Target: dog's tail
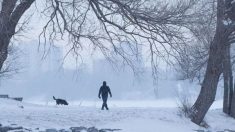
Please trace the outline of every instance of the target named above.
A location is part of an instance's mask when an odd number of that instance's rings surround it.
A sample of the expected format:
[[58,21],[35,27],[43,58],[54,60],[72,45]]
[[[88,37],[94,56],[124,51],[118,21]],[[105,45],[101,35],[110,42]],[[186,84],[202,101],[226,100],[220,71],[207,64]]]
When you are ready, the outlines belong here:
[[53,95],[53,99],[56,100],[56,99]]

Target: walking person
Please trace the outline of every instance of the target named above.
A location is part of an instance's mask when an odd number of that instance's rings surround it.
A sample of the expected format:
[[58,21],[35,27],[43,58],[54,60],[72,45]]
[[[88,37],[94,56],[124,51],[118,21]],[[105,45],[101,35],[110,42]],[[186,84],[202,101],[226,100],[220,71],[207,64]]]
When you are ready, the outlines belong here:
[[110,110],[109,109],[107,105],[108,94],[109,94],[111,98],[112,96],[112,94],[110,89],[108,85],[107,87],[106,81],[103,81],[103,85],[100,87],[98,96],[100,99],[102,95],[102,98],[103,102],[101,110],[105,110],[104,109],[105,106],[106,110]]

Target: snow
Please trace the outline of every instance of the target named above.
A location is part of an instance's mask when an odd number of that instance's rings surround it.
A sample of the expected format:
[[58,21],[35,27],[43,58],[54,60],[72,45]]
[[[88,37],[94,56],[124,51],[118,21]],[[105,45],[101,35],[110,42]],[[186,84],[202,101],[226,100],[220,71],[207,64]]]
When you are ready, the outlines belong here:
[[232,3],[231,4],[235,3],[235,0],[234,0],[230,2]]
[[[38,130],[43,130],[49,128],[64,129],[68,129],[71,127],[82,126],[89,127],[94,126],[101,129],[101,128],[122,129],[121,132],[156,132],[156,130],[160,132],[188,132],[198,130],[203,130],[205,129],[198,126],[193,123],[188,119],[180,115],[174,100],[167,100],[164,104],[164,100],[148,101],[143,101],[138,104],[139,101],[110,101],[110,111],[104,111],[100,110],[100,106],[101,102],[94,102],[95,105],[91,105],[87,102],[83,102],[82,104],[78,105],[63,106],[47,105],[39,105],[22,102],[19,102],[7,99],[0,99],[0,120],[3,125],[17,124],[26,128],[30,128],[36,131],[35,128],[41,128]],[[235,130],[235,120],[223,114],[221,108],[218,109],[219,104],[221,104],[221,101],[217,101],[207,115],[206,120],[210,126],[209,131],[222,131],[226,129]],[[149,107],[151,103],[153,107]],[[118,105],[114,105],[115,102]]]

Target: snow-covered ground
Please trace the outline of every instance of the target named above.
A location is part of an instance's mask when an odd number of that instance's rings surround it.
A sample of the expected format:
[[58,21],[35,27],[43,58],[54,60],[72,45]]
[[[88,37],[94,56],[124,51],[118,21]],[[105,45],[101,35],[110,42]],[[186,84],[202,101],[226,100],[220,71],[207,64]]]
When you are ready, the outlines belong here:
[[[194,124],[188,119],[184,117],[180,116],[178,111],[177,106],[174,100],[167,100],[145,101],[110,101],[110,111],[104,111],[100,110],[101,102],[92,102],[86,101],[78,103],[73,102],[72,105],[66,106],[56,106],[53,104],[46,105],[42,105],[27,103],[23,102],[23,103],[6,99],[0,99],[0,123],[4,125],[16,124],[36,131],[35,128],[41,128],[38,130],[43,130],[49,128],[64,129],[68,129],[71,127],[83,126],[88,127],[94,126],[100,128],[122,129],[121,132],[188,132],[198,130],[206,130]],[[221,101],[217,101],[212,107],[206,117],[206,121],[210,126],[209,130],[214,132],[215,131],[223,131],[226,129],[235,130],[235,120],[223,114],[220,107]]]

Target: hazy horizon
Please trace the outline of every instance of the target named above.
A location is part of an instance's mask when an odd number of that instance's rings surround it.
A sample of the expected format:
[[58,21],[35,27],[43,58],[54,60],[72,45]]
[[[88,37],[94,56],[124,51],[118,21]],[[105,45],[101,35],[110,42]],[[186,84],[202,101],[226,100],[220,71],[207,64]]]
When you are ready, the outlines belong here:
[[[42,59],[43,53],[39,50],[38,52],[38,44],[35,40],[18,47],[21,54],[16,64],[19,64],[20,72],[9,78],[3,78],[0,83],[0,94],[8,94],[11,96],[21,96],[28,100],[50,101],[53,95],[57,97],[73,100],[78,100],[82,99],[89,100],[93,100],[97,99],[98,91],[104,80],[107,82],[111,89],[116,100],[123,99],[132,99],[147,100],[151,99],[176,97],[180,88],[186,89],[186,87],[191,83],[180,82],[176,80],[174,71],[172,70],[160,67],[159,72],[159,78],[156,85],[154,85],[151,71],[151,68],[145,66],[144,64],[140,63],[138,67],[144,72],[136,76],[130,67],[126,66],[113,67],[112,64],[103,58],[92,59],[89,63],[86,61],[76,68],[67,67],[63,65],[63,50],[60,48],[55,48],[47,55],[45,59]],[[192,90],[195,93],[195,87],[187,90],[188,91]]]

